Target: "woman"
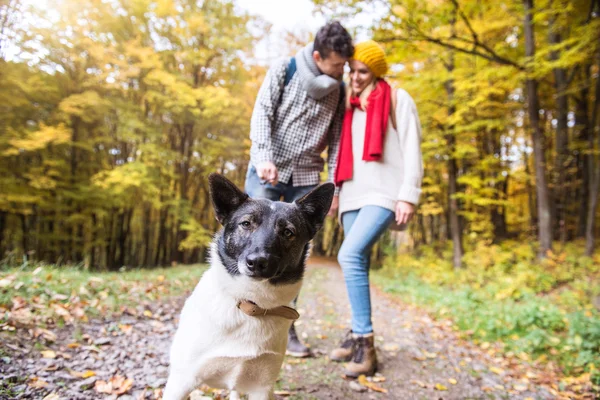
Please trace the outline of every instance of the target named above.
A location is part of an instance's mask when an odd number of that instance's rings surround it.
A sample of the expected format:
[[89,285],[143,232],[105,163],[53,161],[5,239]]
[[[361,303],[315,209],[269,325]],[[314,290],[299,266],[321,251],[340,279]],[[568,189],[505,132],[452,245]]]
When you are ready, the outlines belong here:
[[362,374],[369,376],[374,374],[377,366],[372,323],[369,284],[369,261],[372,247],[386,229],[393,223],[397,229],[403,229],[412,217],[419,198],[423,171],[420,146],[421,130],[415,103],[408,93],[402,89],[392,90],[387,82],[382,78],[388,68],[382,48],[372,40],[356,45],[353,58],[350,62],[350,81],[335,179],[336,185],[341,186],[339,197],[339,215],[346,236],[337,257],[343,271],[352,311],[352,328],[340,346],[331,353],[330,358],[335,361],[350,361],[343,372],[350,377],[357,377]]

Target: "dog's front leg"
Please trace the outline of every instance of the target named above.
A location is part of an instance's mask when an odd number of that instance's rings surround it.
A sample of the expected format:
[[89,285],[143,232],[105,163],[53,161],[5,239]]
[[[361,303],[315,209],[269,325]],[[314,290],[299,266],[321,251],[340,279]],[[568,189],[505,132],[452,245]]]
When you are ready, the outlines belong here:
[[196,386],[196,382],[194,377],[189,375],[183,374],[179,374],[171,372],[169,375],[163,396],[162,400],[185,400],[189,394],[193,391]]
[[272,388],[268,388],[268,389],[256,391],[252,392],[248,394],[248,400],[274,400],[276,399],[274,394]]

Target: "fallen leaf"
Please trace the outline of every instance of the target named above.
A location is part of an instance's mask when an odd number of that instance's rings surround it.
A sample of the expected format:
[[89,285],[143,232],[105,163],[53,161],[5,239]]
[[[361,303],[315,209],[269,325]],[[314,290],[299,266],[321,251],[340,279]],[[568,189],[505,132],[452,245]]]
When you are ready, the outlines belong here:
[[143,315],[149,318],[151,318],[153,314],[152,313],[151,311],[147,310],[146,309],[143,313]]
[[387,381],[386,380],[386,378],[384,376],[380,375],[376,375],[372,377],[372,381],[378,383]]
[[426,357],[430,359],[436,358],[437,357],[437,353],[434,353],[425,351],[423,352],[425,356]]
[[85,379],[96,375],[95,371],[87,370],[84,372],[80,372],[72,370],[69,370],[70,375],[71,375],[77,378],[83,378]]
[[414,383],[423,388],[425,388],[428,386],[425,383],[419,380],[413,380],[410,382]]
[[457,380],[453,378],[449,378],[448,380],[452,385],[456,385],[457,384]]
[[33,388],[38,389],[44,388],[48,386],[48,382],[45,381],[35,376],[30,378],[30,383],[27,385]]
[[121,395],[124,394],[130,390],[133,386],[133,379],[127,378],[121,384],[118,388],[113,394]]
[[362,385],[374,391],[382,393],[388,393],[387,389],[379,387],[379,386],[372,382],[368,381],[365,375],[360,375],[358,378],[358,382]]
[[75,342],[67,344],[67,347],[73,349],[73,348],[77,348],[81,346],[79,343],[76,343]]
[[131,334],[133,330],[133,326],[131,325],[127,325],[119,324],[119,329],[124,333],[127,335]]
[[50,350],[43,350],[45,351],[41,351],[42,357],[45,358],[50,359],[54,359],[56,358],[56,354],[54,351]]
[[528,386],[526,385],[521,384],[517,384],[513,386],[514,389],[521,392],[526,391],[528,390]]
[[55,393],[51,393],[44,397],[43,400],[60,400],[60,397]]
[[57,337],[55,333],[46,329],[39,328],[35,328],[33,333],[35,338],[42,337],[48,341],[52,342],[56,342]]
[[503,375],[505,371],[502,369],[498,367],[490,367],[489,370],[494,373],[499,375]]
[[111,383],[105,381],[99,380],[95,382],[95,384],[94,388],[96,392],[101,393],[108,394],[112,394],[113,388]]
[[448,390],[447,387],[439,383],[436,383],[434,386],[435,389],[439,391],[444,391]]
[[18,310],[26,306],[28,304],[27,303],[22,297],[18,296],[14,296],[11,300],[12,300],[12,309],[10,310],[14,311]]
[[2,279],[0,279],[0,288],[5,288],[11,285],[14,279],[14,276],[9,276]]
[[383,348],[385,351],[389,351],[393,352],[394,351],[398,351],[399,349],[399,345],[395,344],[387,344],[383,346]]
[[284,396],[286,397],[292,395],[293,393],[289,391],[284,390],[280,390],[278,391],[274,391],[274,393],[275,395]]

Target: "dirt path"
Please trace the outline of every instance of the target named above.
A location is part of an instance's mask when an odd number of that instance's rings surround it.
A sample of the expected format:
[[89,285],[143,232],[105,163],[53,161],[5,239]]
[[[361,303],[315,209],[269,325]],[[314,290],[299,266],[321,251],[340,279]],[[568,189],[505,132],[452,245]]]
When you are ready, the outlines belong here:
[[[316,354],[315,358],[301,360],[287,358],[277,388],[279,395],[293,399],[553,399],[546,390],[530,382],[515,381],[494,365],[496,361],[481,349],[458,340],[447,323],[434,321],[421,311],[397,302],[378,292],[373,293],[374,321],[382,381],[375,384],[388,392],[357,392],[359,386],[341,378],[342,365],[330,363],[326,355],[337,343],[349,325],[350,313],[341,272],[335,264],[318,259],[311,263],[299,303],[300,319],[298,330]],[[34,340],[1,335],[3,352],[0,356],[0,398],[42,398],[53,393],[57,395],[48,399],[91,399],[118,398],[115,394],[110,395],[98,393],[94,388],[98,381],[108,381],[114,376],[132,379],[130,384],[112,380],[116,387],[132,387],[118,399],[157,399],[166,380],[168,364],[167,353],[183,298],[151,306],[152,314],[143,319],[124,316],[114,321],[93,321],[77,328],[62,328],[50,348],[56,353],[56,358],[40,358],[40,346]],[[95,372],[95,376],[81,376],[87,370]]]

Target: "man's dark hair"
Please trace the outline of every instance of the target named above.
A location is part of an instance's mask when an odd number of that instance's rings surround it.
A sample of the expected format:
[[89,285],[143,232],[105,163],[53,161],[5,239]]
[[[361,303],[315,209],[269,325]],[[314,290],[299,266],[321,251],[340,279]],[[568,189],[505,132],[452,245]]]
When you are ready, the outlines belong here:
[[320,28],[316,35],[314,42],[314,50],[319,52],[319,53],[324,60],[329,56],[331,52],[335,52],[345,58],[349,58],[353,56],[354,48],[350,34],[346,30],[338,21],[333,21]]

